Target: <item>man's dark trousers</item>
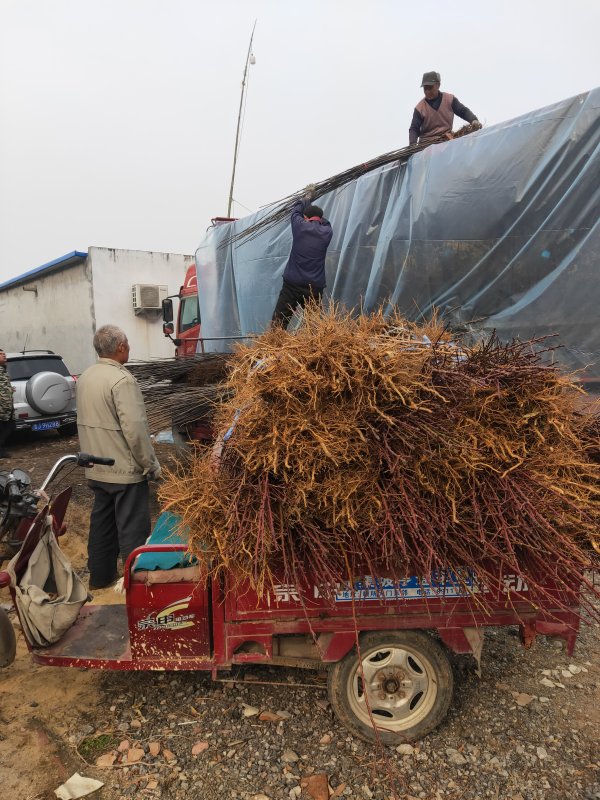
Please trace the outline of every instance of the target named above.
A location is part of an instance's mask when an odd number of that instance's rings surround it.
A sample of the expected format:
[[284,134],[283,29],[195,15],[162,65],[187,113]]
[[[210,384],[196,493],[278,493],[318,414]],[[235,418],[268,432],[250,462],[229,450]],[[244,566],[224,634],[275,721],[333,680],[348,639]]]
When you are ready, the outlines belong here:
[[272,318],[272,323],[282,325],[286,330],[297,306],[299,305],[303,308],[309,300],[320,302],[323,294],[323,288],[318,288],[311,286],[299,286],[289,283],[284,278],[282,288]]
[[150,533],[149,490],[147,480],[131,484],[121,484],[93,481],[89,481],[89,485],[94,493],[94,503],[90,520],[90,529],[88,543],[88,567],[90,571],[90,587],[100,588],[113,582],[117,576],[117,559],[120,554],[124,561],[134,548],[144,544]]

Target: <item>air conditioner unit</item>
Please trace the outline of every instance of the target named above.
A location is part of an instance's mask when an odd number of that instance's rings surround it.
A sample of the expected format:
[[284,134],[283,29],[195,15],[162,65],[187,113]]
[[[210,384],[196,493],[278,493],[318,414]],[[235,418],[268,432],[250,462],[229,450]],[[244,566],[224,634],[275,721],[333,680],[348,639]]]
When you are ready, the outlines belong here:
[[133,307],[134,311],[151,310],[162,309],[162,300],[167,298],[168,294],[168,286],[164,285],[148,284],[136,284],[132,286],[132,293]]

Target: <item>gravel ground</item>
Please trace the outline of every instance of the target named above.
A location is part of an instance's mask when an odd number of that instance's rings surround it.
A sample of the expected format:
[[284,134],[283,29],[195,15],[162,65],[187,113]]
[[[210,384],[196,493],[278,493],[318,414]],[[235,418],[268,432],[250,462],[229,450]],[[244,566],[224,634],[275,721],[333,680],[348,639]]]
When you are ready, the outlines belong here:
[[[369,745],[351,736],[332,715],[324,685],[325,673],[251,666],[234,672],[215,683],[201,673],[143,673],[66,671],[27,667],[26,652],[6,673],[16,675],[0,714],[5,725],[0,736],[0,763],[4,740],[41,726],[56,755],[46,762],[60,761],[63,779],[75,772],[104,781],[104,787],[93,796],[103,800],[140,797],[199,800],[280,800],[341,798],[423,800],[600,800],[600,756],[597,745],[600,716],[600,626],[583,625],[574,656],[568,657],[558,643],[540,637],[530,651],[524,651],[514,629],[488,630],[483,650],[481,679],[474,672],[471,658],[454,656],[455,694],[447,719],[423,741],[393,749]],[[50,442],[19,448],[40,473],[56,456],[78,449],[76,441]],[[32,689],[43,697],[45,676],[51,671],[65,693],[59,708],[44,708],[43,702],[30,702]],[[34,800],[50,800],[59,782],[52,773],[50,785],[30,780],[16,796]],[[89,512],[89,500],[80,474],[73,474],[78,508]],[[68,705],[69,690],[90,699]],[[30,763],[25,770],[33,776],[35,767]],[[86,537],[84,527],[72,535]]]
[[[253,680],[317,684],[324,677],[313,672],[257,667],[233,674],[227,682],[215,683],[195,673],[103,673],[101,683],[105,708],[100,715],[96,710],[74,723],[68,740],[74,745],[104,733],[115,737],[107,759],[114,762],[110,774],[111,793],[102,796],[116,798],[138,797],[252,800],[305,797],[328,798],[315,792],[318,778],[303,787],[303,779],[324,773],[334,797],[390,799],[396,790],[398,797],[435,799],[562,800],[569,798],[600,800],[598,737],[600,672],[598,666],[600,639],[598,626],[583,628],[575,656],[569,659],[557,643],[540,639],[529,653],[524,651],[513,628],[487,632],[480,679],[473,673],[469,658],[453,658],[456,683],[454,701],[446,721],[422,742],[393,749],[369,745],[349,735],[333,718],[324,688],[256,684]],[[127,749],[139,761],[127,767]],[[106,780],[106,772],[90,769],[88,773]]]

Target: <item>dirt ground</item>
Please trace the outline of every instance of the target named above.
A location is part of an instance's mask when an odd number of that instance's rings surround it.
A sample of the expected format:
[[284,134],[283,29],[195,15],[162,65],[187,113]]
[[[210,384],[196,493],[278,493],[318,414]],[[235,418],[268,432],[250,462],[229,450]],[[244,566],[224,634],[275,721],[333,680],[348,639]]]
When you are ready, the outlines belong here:
[[[326,772],[335,797],[388,799],[391,795],[388,780],[390,766],[400,774],[406,800],[568,800],[600,800],[600,757],[597,744],[600,719],[600,629],[584,625],[575,655],[570,658],[553,643],[541,638],[532,650],[524,652],[511,630],[494,631],[485,643],[481,681],[466,669],[460,658],[455,658],[455,697],[447,721],[422,742],[384,757],[370,746],[354,739],[334,720],[322,689],[301,687],[303,683],[318,681],[318,675],[281,670],[276,675],[286,686],[265,686],[244,681],[218,685],[193,673],[109,673],[33,666],[20,634],[15,664],[0,673],[0,784],[4,797],[22,800],[52,800],[56,788],[75,772],[104,781],[105,786],[92,797],[107,800],[135,797],[260,800],[319,797],[308,793],[302,782],[313,773]],[[78,450],[77,438],[61,439],[50,433],[43,438],[17,440],[8,465],[28,470],[37,486],[58,457]],[[85,577],[86,537],[92,497],[78,468],[66,478],[75,488],[67,519],[68,531],[61,544],[77,570]],[[120,768],[119,763],[102,769],[82,758],[77,747],[86,736],[113,735],[122,747],[139,747],[145,752],[140,766]],[[277,713],[276,725],[244,713],[249,706]],[[94,602],[123,602],[123,597],[110,590],[95,593]],[[164,445],[156,447],[162,465],[172,463],[172,449]],[[193,755],[192,747],[199,738],[207,754]],[[151,753],[154,742],[162,746],[161,757]],[[0,603],[6,606],[11,598],[3,589]],[[153,517],[159,508],[153,496]]]

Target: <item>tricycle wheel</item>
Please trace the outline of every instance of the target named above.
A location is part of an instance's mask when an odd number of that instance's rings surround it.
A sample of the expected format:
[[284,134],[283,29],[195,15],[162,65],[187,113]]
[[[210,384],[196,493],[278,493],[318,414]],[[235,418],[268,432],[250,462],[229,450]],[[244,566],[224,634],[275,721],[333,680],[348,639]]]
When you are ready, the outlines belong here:
[[426,633],[415,631],[368,632],[360,636],[360,659],[356,646],[342,659],[330,668],[328,688],[331,705],[338,719],[354,734],[368,741],[380,739],[385,744],[394,745],[419,739],[429,733],[444,719],[452,699],[453,679],[451,667],[444,648]]
[[9,667],[15,659],[16,653],[16,637],[13,625],[4,610],[0,608],[0,668]]

